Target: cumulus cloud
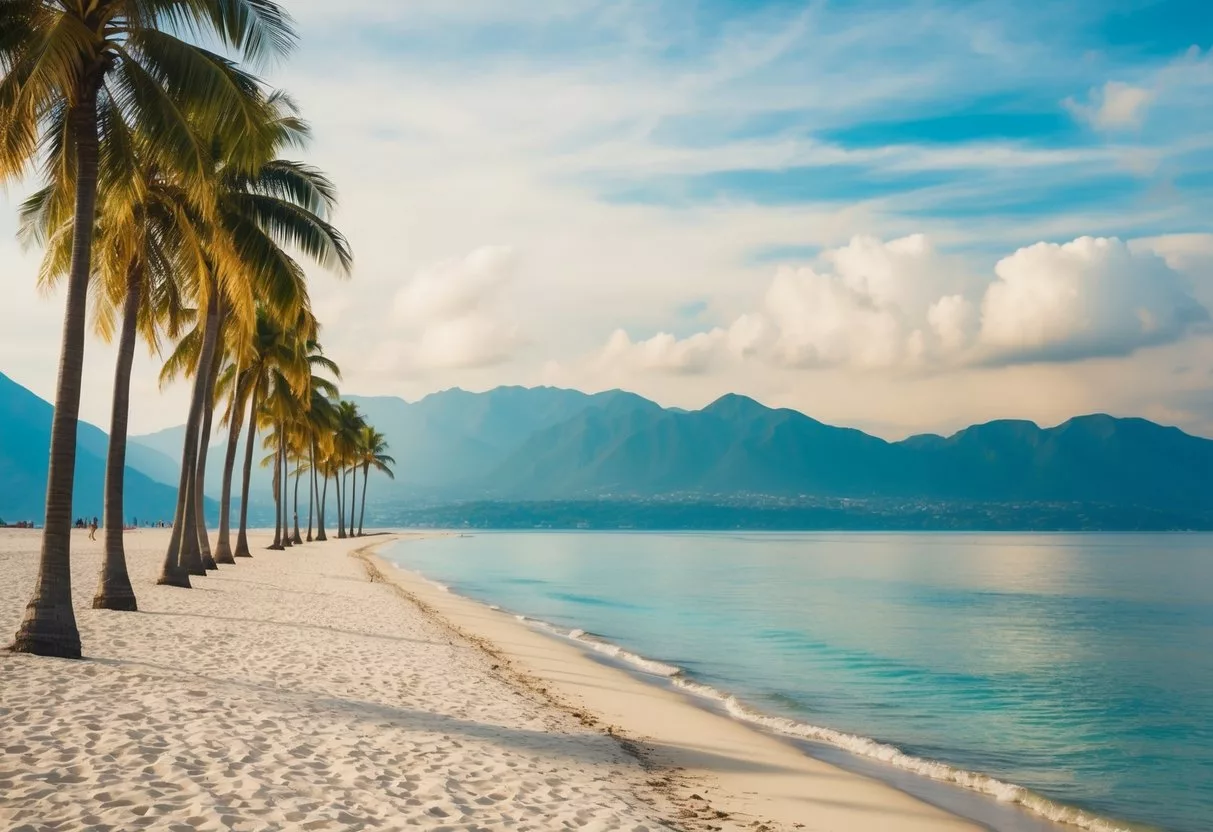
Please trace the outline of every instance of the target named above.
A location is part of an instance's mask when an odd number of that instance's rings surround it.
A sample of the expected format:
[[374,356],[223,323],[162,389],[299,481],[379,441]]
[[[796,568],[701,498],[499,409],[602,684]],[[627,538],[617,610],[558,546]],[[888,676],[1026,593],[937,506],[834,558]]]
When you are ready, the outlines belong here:
[[514,277],[517,257],[509,247],[488,246],[479,248],[462,258],[447,260],[420,271],[396,293],[392,307],[395,320],[411,338],[398,348],[403,363],[423,368],[467,368],[488,366],[506,361],[523,341],[517,327],[503,314],[502,291]]
[[743,359],[752,353],[765,334],[765,323],[759,316],[742,315],[727,329],[718,327],[680,339],[670,333],[662,332],[647,339],[633,341],[625,329],[615,330],[599,353],[597,362],[601,368],[686,375],[706,372],[723,361]]
[[982,277],[937,252],[926,238],[918,235],[885,242],[861,237],[840,248],[822,253],[820,266],[778,269],[756,309],[737,318],[734,323],[679,339],[665,332],[636,342],[623,330],[616,330],[598,356],[602,364],[625,369],[689,374],[705,372],[724,363],[753,359],[784,368],[842,367],[872,370],[921,366],[956,366],[1069,361],[1092,357],[1124,355],[1141,348],[1181,340],[1196,325],[1209,320],[1208,310],[1191,294],[1186,279],[1146,246],[1130,246],[1117,239],[1083,237],[1061,245],[1038,242],[996,262],[992,275]]
[[1084,102],[1069,97],[1062,103],[1074,116],[1100,130],[1122,129],[1140,126],[1147,108],[1156,94],[1153,90],[1111,80],[1102,87],[1091,90],[1088,100]]
[[772,344],[771,357],[785,366],[804,367],[852,363],[862,366],[889,366],[900,358],[901,326],[891,308],[878,306],[873,297],[850,287],[833,275],[819,273],[810,268],[781,268],[766,293],[764,311],[778,334]]
[[[918,362],[930,356],[959,349],[968,338],[961,330],[960,308],[940,298],[961,297],[975,285],[958,260],[939,254],[924,235],[914,235],[886,242],[870,237],[856,237],[843,247],[823,253],[821,260],[831,268],[780,268],[764,298],[763,313],[777,333],[767,357],[776,363],[792,367],[848,365],[875,368]],[[937,310],[932,321],[931,305],[943,303],[942,311]]]
[[511,248],[499,246],[484,246],[473,251],[465,257],[447,260],[420,271],[395,295],[394,310],[398,321],[406,324],[436,319],[447,320],[460,317],[478,309],[486,299],[512,278],[517,257]]
[[997,279],[988,289],[982,303],[981,342],[996,360],[1062,360],[1130,353],[1139,348],[1180,339],[1193,324],[1208,320],[1209,313],[1191,294],[1183,278],[1160,257],[1151,252],[1135,252],[1118,239],[1084,237],[1062,245],[1042,243],[1023,248],[999,262],[995,268]]
[[942,297],[927,309],[927,321],[945,351],[955,352],[964,347],[974,327],[975,311],[973,304],[964,296],[958,294]]

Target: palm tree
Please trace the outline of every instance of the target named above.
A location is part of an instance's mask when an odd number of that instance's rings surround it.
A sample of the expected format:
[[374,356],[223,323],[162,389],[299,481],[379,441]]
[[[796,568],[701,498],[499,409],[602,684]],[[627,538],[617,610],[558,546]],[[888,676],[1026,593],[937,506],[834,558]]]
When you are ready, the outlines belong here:
[[340,401],[337,408],[338,422],[335,438],[334,464],[339,480],[338,494],[339,538],[347,537],[345,520],[348,515],[350,522],[350,531],[348,537],[353,535],[353,514],[351,495],[345,490],[349,480],[348,476],[352,469],[356,471],[358,438],[365,422],[358,409],[356,404],[348,401]]
[[372,466],[394,480],[394,474],[390,466],[395,465],[395,460],[387,454],[388,444],[384,435],[378,432],[371,425],[365,425],[362,430],[359,443],[360,457],[364,480],[362,495],[362,502],[358,524],[358,536],[363,536],[363,527],[369,471]]
[[[257,298],[263,310],[290,324],[307,318],[309,331],[314,329],[302,267],[285,249],[295,249],[325,267],[347,275],[352,261],[345,238],[324,219],[336,203],[335,188],[321,172],[300,163],[272,158],[272,153],[284,144],[301,144],[309,131],[286,94],[276,92],[265,98],[266,132],[270,137],[262,161],[251,169],[235,164],[221,164],[216,172],[216,213],[214,238],[223,253],[207,292],[219,297],[220,320],[213,318],[214,306],[209,306],[202,355],[218,346],[218,327],[225,323],[222,310],[228,307],[250,335],[256,330],[256,314],[234,314],[257,309]],[[192,564],[195,537],[205,541],[205,529],[198,526],[199,513],[189,498],[179,495],[177,516],[186,528],[177,551],[171,540],[162,577],[168,583],[174,578],[174,559],[179,566]],[[214,400],[214,379],[206,378],[194,404]],[[199,503],[205,473],[200,469],[195,478],[193,503]],[[196,447],[187,439],[183,460]],[[200,411],[193,406],[187,432]],[[246,470],[251,468],[251,454],[246,454]],[[238,543],[237,555],[247,553],[247,542],[242,552]],[[294,334],[307,338],[306,331]]]
[[[195,235],[197,206],[191,204],[190,191],[161,173],[153,164],[139,163],[149,155],[138,151],[133,143],[130,175],[119,182],[112,177],[102,177],[95,237],[98,244],[93,276],[101,281],[101,291],[95,292],[95,331],[105,341],[113,339],[116,313],[121,321],[104,489],[104,557],[93,608],[133,611],[138,607],[125,564],[123,493],[131,369],[137,337],[141,334],[154,352],[159,350],[161,335],[177,338],[183,317],[178,277],[199,269],[201,248]],[[70,212],[55,212],[62,204],[51,185],[36,192],[22,205],[20,235],[27,241],[41,243],[47,248],[38,282],[45,287],[52,286],[71,269],[72,219]]]
[[[258,312],[257,330],[251,352],[251,357],[243,372],[247,374],[248,416],[248,428],[245,440],[245,457],[243,467],[240,516],[234,557],[251,557],[247,537],[247,523],[253,456],[258,425],[267,426],[271,423],[265,418],[264,403],[273,390],[277,380],[289,377],[301,377],[307,370],[307,361],[290,329],[272,317],[264,308]],[[297,323],[314,328],[314,319],[307,313],[301,315]],[[229,455],[235,452],[229,444]]]
[[[239,373],[248,403],[249,420],[245,448],[240,518],[235,557],[251,556],[247,540],[247,516],[254,446],[258,424],[269,427],[277,423],[266,415],[266,404],[279,388],[293,397],[313,399],[313,390],[323,395],[336,395],[336,388],[321,372],[340,378],[340,369],[326,356],[315,338],[319,328],[309,311],[303,311],[291,327],[284,326],[264,310],[259,311],[256,334],[248,357]],[[228,461],[235,459],[235,431],[229,436]],[[230,483],[232,472],[230,462],[225,468],[225,483]],[[223,522],[221,516],[220,547],[224,543]],[[225,498],[221,510],[230,505],[229,499]],[[228,378],[235,376],[234,368],[229,368]],[[241,411],[245,405],[239,403],[235,412]],[[230,486],[224,491],[230,499]]]
[[[303,270],[285,248],[297,250],[323,266],[348,276],[352,259],[345,238],[324,219],[335,206],[335,188],[320,171],[297,162],[271,158],[249,171],[237,165],[223,165],[217,173],[215,235],[231,248],[213,289],[223,303],[235,296],[232,309],[257,309],[246,329],[249,336],[230,351],[238,363],[250,361],[257,366],[242,382],[228,382],[232,393],[242,398],[229,404],[229,443],[225,463],[223,511],[229,515],[227,524],[221,516],[220,537],[215,548],[222,559],[229,559],[230,496],[237,430],[230,417],[249,406],[249,443],[245,459],[246,482],[242,500],[242,523],[235,556],[249,555],[246,534],[248,496],[247,479],[251,472],[252,446],[257,420],[256,409],[263,405],[270,390],[265,386],[273,367],[295,366],[285,375],[299,374],[306,361],[283,358],[298,345],[276,344],[274,356],[257,355],[257,345],[270,319],[277,319],[277,336],[280,343],[290,325],[294,337],[308,338],[317,328],[310,312]],[[308,131],[289,98],[277,91],[266,99],[271,152],[284,144],[302,144]],[[205,541],[205,525],[197,523],[198,514],[179,498],[178,513],[186,526],[199,525],[196,535]],[[203,486],[204,470],[200,466],[195,480],[199,503]],[[204,401],[214,401],[214,380],[210,378]],[[187,537],[178,557],[188,559],[191,554]],[[166,556],[165,575],[169,575],[173,553],[172,546]],[[207,338],[214,344],[218,340],[208,320]]]
[[[324,501],[320,489],[319,471],[325,466],[325,461],[332,450],[334,433],[337,423],[337,412],[331,396],[335,396],[335,389],[330,393],[323,391],[317,384],[313,383],[311,401],[306,420],[307,432],[309,436],[309,465],[311,476],[310,503],[314,500],[317,511],[317,540],[323,541],[327,540],[324,524]],[[312,541],[311,530],[311,512],[309,508],[309,531],[308,540]],[[323,481],[327,493],[327,471]]]
[[[91,0],[87,3],[56,0],[8,0],[0,5],[0,181],[16,180],[37,159],[46,161],[45,177],[72,192],[73,238],[49,458],[47,497],[38,580],[12,648],[17,651],[72,658],[80,657],[80,639],[71,605],[70,576],[71,518],[88,283],[92,270],[92,248],[100,161],[121,125],[136,125],[171,170],[196,170],[199,157],[190,119],[216,125],[224,121],[243,123],[249,111],[241,93],[253,83],[230,62],[174,35],[187,33],[214,39],[252,59],[288,50],[295,36],[285,13],[271,0]],[[249,120],[240,127],[256,131],[256,124]]]
[[[305,401],[298,392],[307,383],[292,385],[284,374],[274,373],[271,390],[265,401],[264,409],[266,418],[273,426],[273,432],[266,437],[265,447],[274,451],[272,457],[266,459],[274,464],[274,486],[276,530],[271,549],[283,549],[294,544],[289,532],[288,504],[290,435],[294,426],[303,419]],[[310,373],[306,378],[310,382]]]

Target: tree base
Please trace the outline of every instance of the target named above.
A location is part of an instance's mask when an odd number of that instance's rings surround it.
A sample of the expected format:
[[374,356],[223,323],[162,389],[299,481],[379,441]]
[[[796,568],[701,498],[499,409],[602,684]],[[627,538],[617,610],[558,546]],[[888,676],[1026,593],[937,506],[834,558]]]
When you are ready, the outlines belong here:
[[133,593],[128,595],[104,594],[99,594],[95,596],[92,602],[92,608],[97,609],[104,609],[116,611],[137,611],[137,602]]
[[218,566],[210,554],[202,554],[201,558],[204,571],[218,571]]
[[250,552],[246,551],[237,551],[233,553],[233,558],[251,558],[253,557]]
[[222,543],[218,543],[214,552],[214,560],[216,564],[223,565],[233,565],[235,562],[230,547]]
[[57,628],[53,630],[37,621],[29,619],[23,621],[9,649],[13,652],[49,657],[71,659],[82,659],[81,646],[78,632],[75,628],[74,619],[70,630],[64,631]]
[[179,588],[192,588],[189,578],[189,573],[183,572],[176,574],[162,574],[157,581],[158,585],[178,587]]
[[281,544],[272,544],[266,547],[268,550],[282,551],[286,548]]
[[315,538],[317,542],[325,542],[328,540],[327,536],[321,533]]

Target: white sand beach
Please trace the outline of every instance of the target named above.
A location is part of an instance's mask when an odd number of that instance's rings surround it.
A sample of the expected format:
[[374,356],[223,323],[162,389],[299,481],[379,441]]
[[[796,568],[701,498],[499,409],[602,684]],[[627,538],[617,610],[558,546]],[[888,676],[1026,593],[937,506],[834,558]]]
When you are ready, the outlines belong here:
[[[646,684],[482,605],[456,597],[370,556],[349,556],[388,538],[333,541],[270,553],[259,538],[253,557],[196,580],[193,591],[154,586],[168,531],[129,532],[126,551],[141,611],[133,614],[89,609],[102,547],[79,532],[73,542],[73,588],[86,661],[69,661],[0,653],[0,828],[15,830],[264,830],[268,829],[599,830],[957,830],[978,828],[889,787],[811,759],[784,742],[692,705],[676,693]],[[0,530],[0,622],[14,632],[34,582],[39,538],[36,531]]]

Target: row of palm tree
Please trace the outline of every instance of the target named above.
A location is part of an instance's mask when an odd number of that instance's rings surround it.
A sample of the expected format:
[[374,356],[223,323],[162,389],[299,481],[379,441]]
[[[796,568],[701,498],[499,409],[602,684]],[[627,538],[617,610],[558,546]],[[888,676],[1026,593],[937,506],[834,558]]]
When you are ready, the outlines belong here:
[[[293,461],[297,486],[305,455],[317,499],[319,539],[324,539],[324,494],[316,489],[318,475],[338,480],[339,524],[345,537],[345,475],[363,466],[363,499],[369,467],[385,470],[391,463],[382,441],[337,394],[338,367],[324,355],[300,257],[345,277],[353,262],[348,243],[330,221],[337,200],[334,186],[320,170],[282,155],[305,146],[310,130],[292,101],[244,69],[287,54],[296,38],[290,19],[273,0],[2,0],[0,18],[0,184],[39,170],[43,186],[21,206],[21,236],[46,248],[38,280],[47,288],[66,282],[66,304],[50,451],[45,519],[38,579],[12,649],[44,655],[79,657],[82,649],[71,603],[70,549],[75,447],[89,298],[98,335],[119,338],[105,488],[103,568],[93,606],[121,610],[136,609],[123,549],[123,484],[131,368],[140,338],[155,352],[172,343],[160,381],[192,380],[174,519],[159,583],[189,588],[191,578],[248,553],[247,527],[251,465],[259,429],[275,444],[276,548],[287,545],[286,482]],[[203,512],[208,441],[216,420],[228,426],[219,533],[212,550]],[[235,547],[230,541],[237,443],[247,423]],[[213,42],[227,55],[202,47]]]
[[[269,411],[280,417],[262,444],[271,453],[262,460],[262,466],[273,466],[276,513],[275,538],[270,548],[280,549],[315,540],[328,540],[325,525],[329,479],[333,480],[338,522],[337,538],[362,536],[370,471],[374,469],[392,479],[395,460],[389,455],[385,437],[366,422],[353,402],[329,399],[326,391],[312,396],[310,407],[305,407],[288,388],[283,394],[285,402]],[[299,485],[307,476],[307,537],[301,535]],[[361,501],[357,503],[358,473],[362,475]]]

